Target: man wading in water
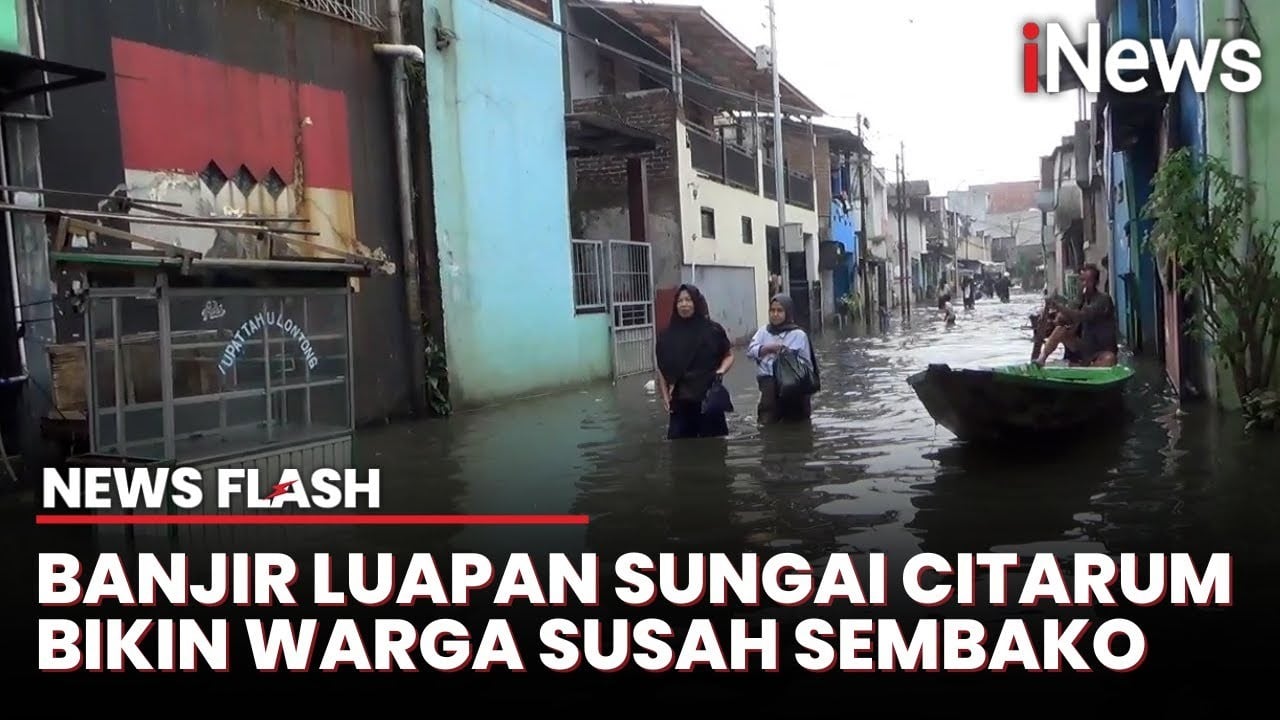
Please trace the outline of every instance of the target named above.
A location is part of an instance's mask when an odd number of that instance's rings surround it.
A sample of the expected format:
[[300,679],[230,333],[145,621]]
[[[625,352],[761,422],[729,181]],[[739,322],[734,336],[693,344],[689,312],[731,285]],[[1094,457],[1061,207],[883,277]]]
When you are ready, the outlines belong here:
[[1088,263],[1081,270],[1082,293],[1078,301],[1069,304],[1051,300],[1051,309],[1056,313],[1058,326],[1050,333],[1039,356],[1033,362],[1042,367],[1061,344],[1065,347],[1065,358],[1071,366],[1109,367],[1117,365],[1118,334],[1115,306],[1109,295],[1099,289],[1100,272],[1097,266]]

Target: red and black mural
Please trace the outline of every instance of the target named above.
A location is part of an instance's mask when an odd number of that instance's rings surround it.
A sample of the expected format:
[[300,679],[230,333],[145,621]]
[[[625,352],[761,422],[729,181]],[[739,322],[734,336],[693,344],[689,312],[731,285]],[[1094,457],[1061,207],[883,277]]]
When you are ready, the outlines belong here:
[[[364,254],[381,253],[394,263],[400,259],[388,69],[371,50],[377,36],[361,28],[299,9],[265,12],[255,0],[152,0],[140,4],[103,0],[45,0],[45,38],[48,57],[107,72],[109,81],[60,93],[54,100],[53,117],[40,128],[45,187],[101,195],[121,190],[181,203],[187,212],[219,212],[227,208],[307,218],[318,243]],[[363,280],[355,304],[356,420],[369,421],[406,411],[409,392],[406,323],[399,275]],[[161,238],[207,252],[217,240],[212,232],[177,227]],[[95,199],[58,196],[57,204],[94,209]],[[167,231],[148,226],[149,237]]]
[[[316,243],[357,254],[372,254],[358,239],[354,222],[347,101],[345,93],[150,45],[116,38],[112,40],[112,61],[116,74],[116,99],[125,190],[132,196],[178,202],[195,215],[217,214],[231,208],[267,215],[307,217],[310,229],[320,232]],[[204,253],[216,240],[211,230],[169,229],[170,240]],[[244,112],[222,113],[220,108],[242,108]],[[233,251],[218,247],[219,254]]]

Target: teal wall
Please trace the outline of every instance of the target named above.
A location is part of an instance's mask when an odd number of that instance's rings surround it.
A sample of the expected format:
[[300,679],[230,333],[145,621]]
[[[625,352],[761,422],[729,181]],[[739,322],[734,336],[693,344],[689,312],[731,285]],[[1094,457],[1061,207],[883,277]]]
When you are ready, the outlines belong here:
[[[1245,98],[1249,179],[1258,185],[1259,192],[1253,209],[1254,217],[1260,229],[1280,221],[1280,137],[1276,133],[1276,123],[1280,121],[1280,1],[1259,2],[1255,0],[1247,3],[1253,32],[1263,51],[1259,63],[1262,69],[1263,79],[1261,86]],[[1227,110],[1228,94],[1219,82],[1213,82],[1206,97],[1205,128],[1207,152],[1225,159],[1230,158],[1230,136]],[[1226,34],[1223,0],[1206,0],[1201,8],[1206,38],[1222,37]],[[1223,366],[1217,368],[1218,398],[1222,405],[1233,409],[1239,405],[1230,372]]]
[[27,0],[0,0],[0,50],[11,52],[27,54],[26,32],[21,27],[25,21],[25,6],[20,7],[18,3],[25,3]]
[[610,376],[611,356],[605,315],[574,316],[565,131],[565,98],[562,43],[560,32],[491,0],[424,0],[427,38],[434,38],[437,23],[449,29],[456,39],[442,51],[429,42],[426,71],[440,269],[452,397],[456,405],[468,406],[531,394]]

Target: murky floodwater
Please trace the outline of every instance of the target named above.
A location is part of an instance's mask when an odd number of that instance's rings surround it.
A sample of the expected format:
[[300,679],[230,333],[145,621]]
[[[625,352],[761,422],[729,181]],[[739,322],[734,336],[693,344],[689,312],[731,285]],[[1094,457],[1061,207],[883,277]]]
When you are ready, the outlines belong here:
[[[1233,551],[1239,563],[1272,565],[1280,558],[1274,534],[1280,523],[1280,458],[1267,438],[1248,438],[1236,419],[1201,405],[1181,411],[1166,393],[1160,369],[1140,363],[1128,397],[1134,419],[1111,434],[1053,451],[969,451],[933,422],[906,382],[907,376],[934,362],[973,367],[1025,362],[1030,352],[1029,317],[1040,297],[1023,293],[1007,304],[982,299],[949,330],[931,308],[918,308],[908,326],[896,317],[889,332],[854,338],[831,332],[817,339],[823,382],[810,426],[756,426],[754,365],[741,354],[727,379],[736,403],[729,439],[668,442],[664,410],[640,377],[459,414],[452,418],[386,426],[357,434],[356,464],[383,469],[383,509],[407,513],[585,513],[592,518],[587,528],[293,528],[251,533],[271,545],[317,545],[325,550],[437,550],[449,547],[509,553],[513,542],[529,550],[726,550],[789,550],[816,557],[835,551],[888,553],[1013,551]],[[239,543],[247,529],[222,529],[207,541]]]
[[[585,513],[592,519],[587,527],[507,527],[202,528],[175,547],[165,542],[139,542],[136,550],[226,550],[408,552],[467,550],[503,555],[516,550],[594,551],[606,556],[623,551],[792,551],[817,560],[832,552],[942,553],[1012,551],[1020,553],[1227,551],[1235,553],[1235,608],[1228,613],[1196,610],[1145,620],[1145,630],[1168,630],[1152,648],[1161,661],[1203,677],[1205,652],[1235,668],[1280,635],[1274,615],[1280,498],[1274,437],[1249,438],[1236,420],[1203,406],[1181,412],[1166,394],[1159,369],[1141,364],[1128,398],[1133,418],[1112,434],[1054,450],[969,451],[930,419],[905,379],[931,362],[974,367],[1024,362],[1031,351],[1028,317],[1040,301],[1035,295],[1015,295],[1013,302],[981,301],[950,330],[927,308],[876,337],[841,337],[831,332],[817,341],[824,379],[811,426],[756,427],[754,367],[741,355],[727,380],[737,403],[729,439],[667,442],[663,409],[642,377],[456,415],[450,419],[394,425],[357,434],[356,464],[382,468],[384,510],[406,513]],[[0,593],[9,603],[31,603],[35,550],[84,550],[84,535],[30,526],[30,511],[6,505],[13,540],[2,553],[10,581]],[[1180,703],[1195,700],[1203,683],[1175,687]],[[891,590],[890,611],[911,606]],[[1019,608],[1018,615],[1064,610]]]
[[[931,552],[1133,550],[1232,550],[1251,560],[1275,559],[1273,529],[1280,518],[1276,455],[1263,442],[1245,437],[1237,422],[1203,406],[1180,412],[1166,393],[1159,368],[1142,366],[1129,394],[1134,419],[1113,435],[1030,457],[1014,448],[997,453],[968,451],[930,419],[905,379],[931,362],[981,367],[1026,361],[1030,351],[1029,316],[1041,299],[1025,293],[1007,304],[983,299],[947,330],[934,310],[918,308],[908,328],[896,317],[892,330],[874,337],[840,337],[831,332],[818,341],[823,380],[811,427],[757,427],[752,363],[741,356],[727,379],[737,403],[728,440],[667,442],[662,407],[641,378],[457,415],[452,419],[369,430],[359,440],[361,460],[384,468],[401,502],[447,512],[581,512],[593,518],[588,530],[529,530],[531,541],[564,532],[581,533],[592,548],[655,547],[788,549],[814,555],[834,551]],[[484,530],[466,530],[453,537],[462,545],[480,541]]]

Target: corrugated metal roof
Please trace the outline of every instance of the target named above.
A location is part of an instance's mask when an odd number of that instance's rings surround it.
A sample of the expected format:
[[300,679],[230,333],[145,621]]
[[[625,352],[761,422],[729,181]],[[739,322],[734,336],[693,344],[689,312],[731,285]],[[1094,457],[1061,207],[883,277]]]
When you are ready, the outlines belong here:
[[[701,7],[692,5],[617,3],[598,0],[570,0],[570,12],[600,14],[615,22],[670,58],[672,54],[671,27],[678,23],[681,40],[681,60],[687,74],[695,74],[716,85],[747,94],[758,93],[762,99],[772,97],[772,77],[770,71],[758,69],[754,50],[746,46]],[[784,105],[815,115],[825,115],[821,107],[784,78],[780,78],[781,100]]]

